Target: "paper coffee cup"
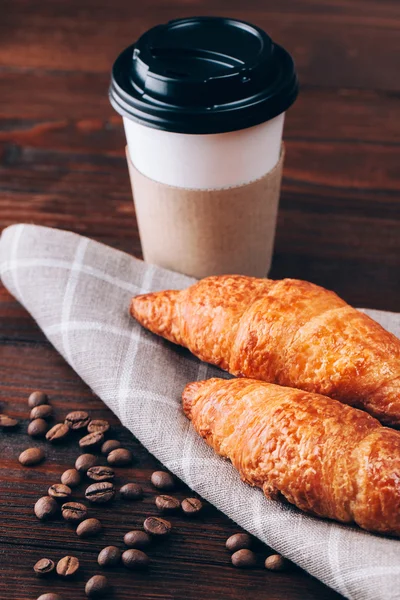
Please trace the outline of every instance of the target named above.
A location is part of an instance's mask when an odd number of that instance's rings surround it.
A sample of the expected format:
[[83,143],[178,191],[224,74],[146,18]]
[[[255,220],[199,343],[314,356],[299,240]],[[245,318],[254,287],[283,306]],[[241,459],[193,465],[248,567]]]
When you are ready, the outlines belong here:
[[127,156],[141,241],[145,260],[197,277],[231,272],[265,277],[270,267],[275,232],[283,157],[281,144],[285,112],[294,101],[298,92],[297,76],[291,56],[259,28],[241,21],[211,17],[175,20],[151,29],[119,56],[114,65],[110,93],[111,104],[123,117],[128,149]]

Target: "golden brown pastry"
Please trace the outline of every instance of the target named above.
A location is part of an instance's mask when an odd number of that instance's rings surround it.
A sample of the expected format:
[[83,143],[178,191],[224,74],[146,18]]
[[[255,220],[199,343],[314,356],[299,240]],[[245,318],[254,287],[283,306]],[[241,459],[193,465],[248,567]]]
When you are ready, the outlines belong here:
[[400,432],[384,427],[375,419],[366,413],[320,395],[248,379],[233,379],[228,381],[215,378],[187,385],[183,393],[183,409],[196,430],[217,453],[231,460],[245,482],[261,488],[267,497],[277,498],[281,495],[300,509],[314,515],[344,522],[355,522],[366,530],[400,536]]
[[219,276],[204,279],[183,291],[166,291],[138,296],[131,301],[131,313],[143,326],[171,341],[187,347],[200,359],[219,366],[237,376],[253,378],[323,394],[367,411],[387,425],[400,426],[400,341],[370,318],[348,305],[333,292],[304,281],[287,279],[277,281],[239,276]]

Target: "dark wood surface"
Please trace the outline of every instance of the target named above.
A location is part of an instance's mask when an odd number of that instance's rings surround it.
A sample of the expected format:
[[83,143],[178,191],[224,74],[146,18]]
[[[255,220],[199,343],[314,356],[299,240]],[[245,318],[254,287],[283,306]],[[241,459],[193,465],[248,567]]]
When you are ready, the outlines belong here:
[[[179,16],[199,14],[231,15],[252,21],[264,28],[296,57],[302,89],[299,99],[287,116],[285,134],[287,151],[272,277],[300,277],[334,289],[352,304],[397,311],[400,303],[400,34],[400,4],[395,0],[250,0],[246,1],[152,0],[145,2],[82,0],[31,2],[27,0],[0,0],[0,228],[22,221],[70,229],[140,256],[140,247],[124,155],[124,136],[120,117],[113,112],[107,97],[110,67],[117,53],[151,25]],[[66,598],[84,599],[83,582],[96,571],[97,550],[110,542],[121,546],[123,533],[140,525],[147,514],[156,514],[149,476],[158,464],[77,377],[45,339],[28,314],[0,286],[0,411],[22,419],[19,431],[0,435],[0,599],[31,600],[52,587]],[[43,525],[33,515],[33,504],[79,455],[77,441],[57,448],[44,444],[48,460],[34,469],[21,468],[17,455],[32,442],[25,433],[28,420],[27,395],[36,388],[47,390],[59,421],[70,410],[85,406],[93,416],[110,419],[115,435],[136,454],[134,467],[118,471],[118,484],[130,480],[142,482],[146,492],[144,501],[127,505],[118,500],[113,507],[93,510],[104,521],[105,533],[97,540],[83,541],[62,521]],[[233,570],[223,542],[237,527],[212,507],[207,507],[204,516],[196,522],[174,516],[175,531],[170,540],[153,548],[151,570],[144,576],[118,569],[110,574],[115,599],[221,599],[326,600],[340,597],[297,568],[286,574],[271,574],[260,568],[250,572]],[[75,582],[41,581],[33,577],[32,564],[42,556],[58,559],[69,552],[82,560],[83,570]],[[182,485],[177,493],[182,499],[187,492]],[[260,546],[258,555],[265,556],[269,550]]]

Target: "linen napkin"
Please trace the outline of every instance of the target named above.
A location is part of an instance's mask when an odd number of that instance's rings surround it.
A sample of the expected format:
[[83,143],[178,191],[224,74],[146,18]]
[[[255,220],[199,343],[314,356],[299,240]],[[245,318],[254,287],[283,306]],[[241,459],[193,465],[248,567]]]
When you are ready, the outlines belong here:
[[[245,529],[351,600],[400,600],[400,541],[365,533],[360,529],[314,518],[301,513],[293,507],[266,499],[261,491],[244,484],[231,464],[217,456],[194,431],[181,410],[181,393],[186,383],[216,376],[228,378],[227,374],[196,359],[187,352],[147,332],[129,316],[128,309],[131,295],[168,288],[181,289],[193,283],[192,279],[145,263],[106,246],[69,232],[29,225],[14,225],[4,230],[0,242],[0,271],[3,283],[33,316],[49,340],[81,377],[103,400],[151,453],[193,489]],[[400,314],[364,310],[394,334],[400,335]]]

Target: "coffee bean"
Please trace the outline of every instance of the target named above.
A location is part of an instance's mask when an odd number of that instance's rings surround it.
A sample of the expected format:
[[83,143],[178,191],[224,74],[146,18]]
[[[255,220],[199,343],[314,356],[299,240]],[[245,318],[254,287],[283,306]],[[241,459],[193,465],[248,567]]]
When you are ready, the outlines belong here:
[[112,567],[118,565],[121,558],[121,551],[115,546],[110,546],[103,548],[100,552],[98,556],[98,564],[102,567]]
[[128,483],[121,487],[120,492],[121,498],[125,500],[138,500],[143,498],[143,491],[142,487],[138,484],[134,483]]
[[33,466],[38,464],[44,460],[45,454],[43,450],[40,448],[33,447],[35,448],[29,448],[22,452],[19,456],[19,461],[22,465],[27,466]]
[[103,481],[91,485],[86,489],[85,496],[87,500],[93,503],[105,503],[110,501],[114,498],[115,494],[115,488],[112,483]]
[[65,485],[69,486],[70,488],[74,488],[78,486],[80,484],[81,480],[81,476],[79,472],[75,469],[67,469],[61,476],[61,482]]
[[157,508],[163,512],[172,512],[176,511],[179,507],[180,503],[178,499],[171,496],[165,495],[160,495],[156,497],[155,502]]
[[149,535],[145,532],[141,530],[133,530],[126,533],[124,537],[124,543],[130,548],[144,549],[148,547],[151,543],[151,539]]
[[65,439],[68,435],[70,430],[68,426],[64,423],[59,423],[55,425],[47,432],[46,437],[47,440],[53,443],[59,442]]
[[136,549],[130,549],[123,552],[122,557],[122,561],[125,567],[131,570],[142,570],[147,568],[149,564],[149,558],[147,554],[140,550]]
[[80,439],[79,444],[79,446],[83,449],[87,449],[96,447],[104,442],[104,434],[100,432],[92,432]]
[[115,473],[113,469],[109,467],[105,466],[94,466],[87,470],[87,476],[91,479],[95,481],[105,481],[114,479]]
[[143,525],[146,532],[151,535],[159,537],[168,535],[173,527],[170,522],[164,519],[156,517],[147,517]]
[[81,522],[78,526],[76,532],[79,537],[91,537],[96,535],[100,533],[102,529],[102,524],[98,519],[94,518],[90,518]]
[[44,496],[37,500],[34,506],[34,510],[36,517],[40,520],[46,520],[51,518],[56,515],[59,509],[57,502],[52,497],[48,496]]
[[86,595],[90,598],[97,598],[104,597],[107,593],[110,587],[108,581],[106,577],[102,575],[96,575],[87,581],[85,587],[85,591]]
[[131,464],[133,459],[132,453],[128,450],[123,448],[120,448],[113,450],[108,454],[107,459],[108,463],[114,466],[126,466]]
[[31,409],[30,416],[30,420],[33,420],[39,418],[46,419],[50,419],[53,415],[53,408],[49,405],[44,404],[35,407]]
[[40,391],[35,391],[30,394],[30,395],[28,399],[28,405],[31,409],[37,406],[47,404],[48,402],[48,398],[46,394],[44,392]]
[[0,427],[6,429],[11,429],[17,426],[18,424],[18,420],[9,416],[4,414],[0,414]]
[[197,498],[187,498],[182,501],[181,506],[184,513],[188,516],[194,516],[198,515],[201,510],[202,510],[203,506],[202,502]]
[[175,483],[174,479],[172,475],[164,471],[155,471],[151,476],[151,484],[158,489],[166,491],[172,491],[175,487]]
[[235,552],[242,549],[250,549],[252,545],[252,539],[250,535],[246,533],[237,533],[230,536],[226,541],[226,548],[231,552]]
[[63,518],[69,522],[78,522],[84,520],[87,516],[87,508],[84,504],[75,502],[69,502],[62,505],[61,509]]
[[65,418],[65,424],[71,429],[75,430],[79,430],[85,428],[90,423],[90,418],[87,412],[83,411],[73,411],[68,414]]
[[96,420],[91,420],[88,425],[88,431],[89,433],[98,432],[104,433],[108,431],[110,429],[110,425],[108,421],[104,420],[98,420],[100,419]]
[[55,484],[49,487],[48,491],[48,495],[56,499],[66,499],[70,497],[72,493],[71,489],[68,486],[61,483],[62,484]]
[[54,593],[47,593],[43,594],[39,597],[38,596],[37,600],[63,600],[61,595]]
[[65,556],[57,562],[56,570],[58,575],[64,577],[71,577],[76,574],[79,568],[79,561],[76,557],[72,556]]
[[36,562],[36,563],[33,568],[34,572],[39,576],[45,576],[53,571],[55,567],[55,563],[50,559],[46,558],[43,558]]
[[283,571],[288,569],[290,562],[282,556],[278,554],[273,554],[266,558],[265,563],[265,568],[271,571]]
[[75,463],[75,467],[78,471],[82,473],[86,473],[88,469],[95,465],[97,461],[97,457],[95,455],[91,454],[81,454],[77,459]]
[[101,453],[105,455],[108,455],[111,451],[121,447],[121,443],[117,440],[108,440],[103,443],[103,444],[101,448]]
[[29,423],[27,430],[27,432],[30,436],[35,437],[43,437],[46,433],[48,429],[48,425],[44,419],[40,418],[36,419],[35,419]]
[[233,565],[238,568],[252,568],[256,566],[257,562],[257,558],[254,552],[248,549],[242,549],[237,551],[232,555],[231,560]]

